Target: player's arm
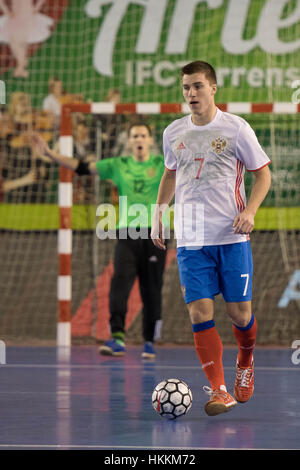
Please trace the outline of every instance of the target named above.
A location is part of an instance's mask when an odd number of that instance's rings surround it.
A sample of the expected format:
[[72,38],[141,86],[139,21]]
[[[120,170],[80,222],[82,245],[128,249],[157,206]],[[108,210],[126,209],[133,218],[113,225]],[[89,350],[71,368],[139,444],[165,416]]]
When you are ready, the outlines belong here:
[[162,217],[164,210],[170,203],[175,193],[176,175],[176,171],[172,171],[166,168],[160,182],[154,215],[152,222],[151,237],[153,242],[155,246],[162,249],[167,249],[164,242],[163,231]]
[[47,143],[37,134],[33,134],[31,137],[31,141],[36,155],[40,157],[46,156],[50,158],[54,162],[68,169],[76,172],[79,174],[97,174],[96,162],[84,163],[75,158],[69,157],[62,155],[54,150],[50,149]]
[[269,190],[271,183],[271,173],[268,166],[265,167],[256,171],[253,171],[254,177],[254,183],[252,187],[250,196],[246,208],[240,213],[236,217],[233,224],[235,234],[236,233],[249,233],[253,231],[254,225],[254,219],[257,211],[261,204],[265,198]]
[[25,175],[19,178],[12,180],[3,181],[2,188],[3,186],[3,193],[8,192],[15,189],[33,184],[37,181],[37,171],[36,169],[32,169]]

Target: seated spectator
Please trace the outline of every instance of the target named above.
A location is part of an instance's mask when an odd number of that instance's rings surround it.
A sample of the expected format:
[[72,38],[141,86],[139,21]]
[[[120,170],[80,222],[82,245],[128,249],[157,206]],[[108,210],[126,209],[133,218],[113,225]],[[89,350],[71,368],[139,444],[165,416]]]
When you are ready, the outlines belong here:
[[11,95],[8,107],[8,118],[11,120],[13,128],[12,129],[12,134],[9,140],[9,144],[12,149],[17,149],[26,147],[30,146],[28,142],[28,132],[31,132],[33,129],[34,113],[33,115],[31,104],[31,100],[29,95],[23,92],[15,92],[11,94]]
[[1,165],[2,194],[7,194],[4,199],[11,202],[43,202],[46,198],[46,182],[48,174],[46,165],[39,160],[37,161],[33,154],[32,149],[31,141],[29,137],[33,130],[38,130],[41,125],[44,127],[40,132],[44,139],[50,141],[49,133],[43,132],[45,130],[45,121],[42,125],[40,119],[41,114],[39,110],[32,110],[30,96],[23,92],[15,92],[11,94],[7,112],[2,110],[0,122],[0,143]]
[[[84,120],[76,119],[75,118],[73,128],[74,128],[73,135],[73,156],[81,161],[88,163],[92,161],[96,161],[96,158],[90,134],[89,129]],[[81,203],[94,202],[94,196],[95,198],[94,190],[95,190],[93,177],[87,175],[81,178],[75,176],[73,182],[74,189],[73,198],[74,203]]]
[[75,127],[73,134],[73,156],[81,160],[86,160],[92,153],[92,158],[95,159],[94,151],[91,140],[89,129],[84,121],[78,121]]
[[43,111],[48,113],[51,118],[53,122],[53,126],[56,131],[57,137],[58,137],[59,128],[61,119],[61,115],[62,105],[70,103],[77,103],[83,101],[83,96],[80,94],[72,94],[67,92],[63,89],[63,85],[62,81],[57,77],[51,77],[48,83],[49,89],[49,94],[45,97],[43,101],[42,106]]
[[22,187],[32,185],[36,182],[37,178],[37,170],[35,169],[30,169],[26,174],[21,177],[13,179],[14,180],[9,180],[4,177],[3,176],[3,171],[1,172],[0,179],[0,202],[2,202],[3,198],[3,193],[5,193]]
[[8,109],[8,113],[10,117],[13,121],[15,126],[16,131],[28,130],[28,126],[32,125],[32,115],[31,100],[29,95],[23,92],[15,92],[11,95]]
[[[124,122],[124,116],[120,114],[114,114],[108,114],[96,116],[94,118],[95,124],[92,126],[99,132],[100,130],[101,140],[98,142],[101,146],[101,154],[102,158],[108,158],[112,156],[112,150],[114,146],[117,135],[120,130],[120,126],[122,126]],[[104,102],[110,102],[116,104],[120,103],[121,99],[121,92],[117,89],[110,89],[107,93]]]
[[8,138],[9,136],[13,135],[14,131],[14,125],[13,120],[9,114],[8,112],[3,109],[1,113],[0,122],[0,139]]
[[56,77],[52,77],[49,81],[49,94],[44,98],[42,106],[43,110],[49,113],[53,120],[53,123],[56,128],[59,128],[61,115],[61,99],[63,95],[63,90],[62,81]]

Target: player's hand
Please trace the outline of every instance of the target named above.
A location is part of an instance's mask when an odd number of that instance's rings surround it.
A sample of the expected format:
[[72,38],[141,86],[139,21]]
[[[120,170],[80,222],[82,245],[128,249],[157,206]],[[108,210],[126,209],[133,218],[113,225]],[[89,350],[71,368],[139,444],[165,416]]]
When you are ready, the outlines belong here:
[[233,225],[234,233],[237,234],[247,234],[251,233],[254,227],[254,215],[246,210],[245,208],[245,210],[240,213],[235,217]]
[[154,221],[152,225],[151,234],[151,238],[153,242],[156,247],[161,249],[166,250],[165,240],[163,235],[164,229],[163,225],[160,219],[156,221],[154,218]]
[[38,171],[36,168],[32,168],[26,175],[25,174],[22,180],[24,184],[29,185],[37,182],[38,180]]
[[31,133],[30,138],[31,143],[32,145],[32,149],[35,154],[41,156],[41,157],[46,155],[47,156],[51,157],[51,152],[48,145],[45,141],[39,134],[34,132],[35,133]]

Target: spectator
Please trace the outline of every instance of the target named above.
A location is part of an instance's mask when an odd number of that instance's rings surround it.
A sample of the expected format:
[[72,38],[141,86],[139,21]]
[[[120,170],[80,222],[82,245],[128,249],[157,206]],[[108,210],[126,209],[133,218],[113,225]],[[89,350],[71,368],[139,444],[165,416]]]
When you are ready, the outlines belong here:
[[61,99],[63,95],[63,90],[62,81],[56,77],[52,77],[49,81],[49,94],[44,98],[42,107],[44,111],[48,112],[51,117],[53,122],[54,128],[58,129],[60,124],[61,112]]

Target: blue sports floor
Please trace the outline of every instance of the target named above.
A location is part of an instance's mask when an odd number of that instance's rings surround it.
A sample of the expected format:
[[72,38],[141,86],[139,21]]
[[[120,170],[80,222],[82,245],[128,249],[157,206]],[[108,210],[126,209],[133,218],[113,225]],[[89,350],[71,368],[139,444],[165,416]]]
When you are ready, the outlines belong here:
[[[179,449],[300,449],[300,366],[292,363],[292,349],[255,349],[255,389],[253,398],[246,404],[239,404],[228,413],[213,417],[206,416],[203,407],[208,397],[202,390],[203,385],[208,385],[192,347],[167,348],[162,346],[157,348],[157,359],[153,362],[143,361],[140,356],[142,348],[135,346],[129,347],[126,356],[120,359],[100,356],[95,346],[73,346],[68,357],[67,350],[45,347],[8,347],[6,353],[6,364],[0,366],[0,390],[1,410],[0,449],[86,449],[126,450]],[[181,378],[189,384],[193,394],[193,405],[189,414],[173,422],[164,420],[152,409],[151,398],[153,387],[164,378]],[[234,381],[236,350],[224,348],[224,366],[228,392],[232,391]]]

